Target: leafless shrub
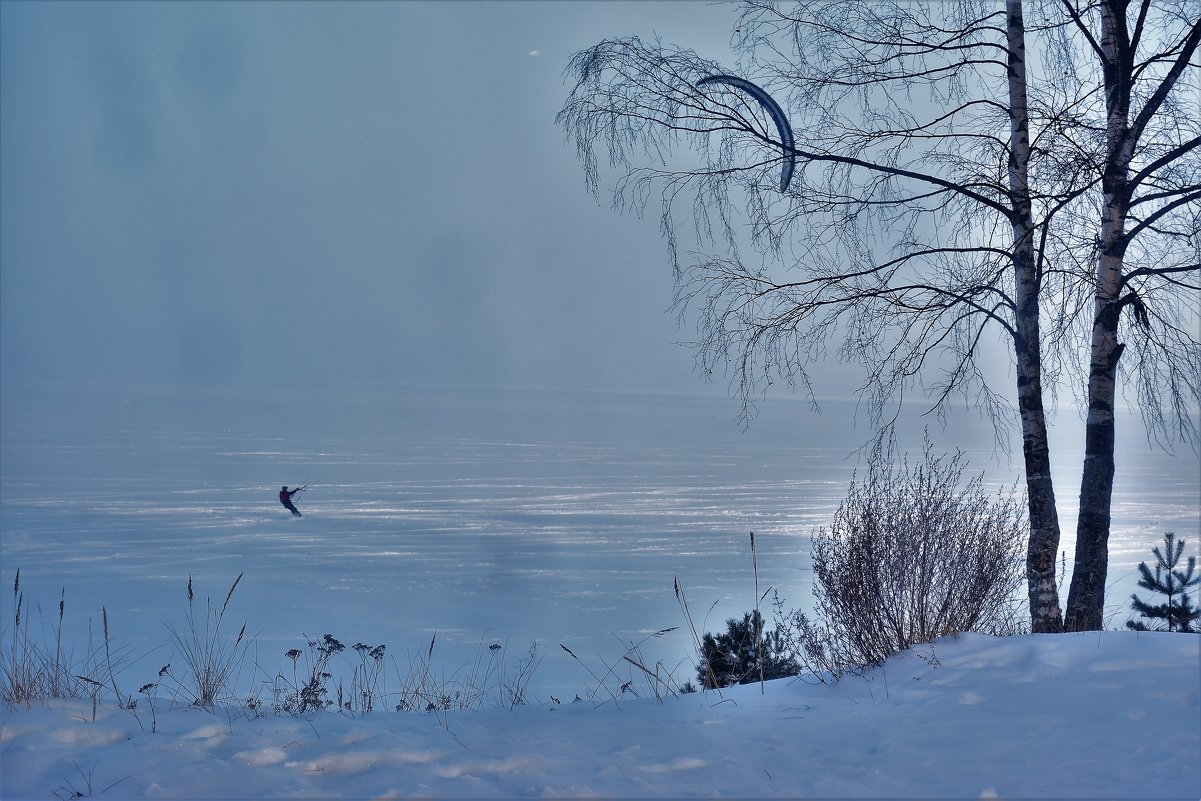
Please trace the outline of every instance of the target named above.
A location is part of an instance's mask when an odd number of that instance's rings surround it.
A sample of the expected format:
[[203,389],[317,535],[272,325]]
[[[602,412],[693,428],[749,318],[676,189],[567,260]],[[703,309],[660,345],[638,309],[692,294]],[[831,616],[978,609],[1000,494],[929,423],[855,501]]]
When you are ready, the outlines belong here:
[[1018,593],[1024,584],[1023,563],[1027,530],[1023,498],[1017,497],[1016,488],[992,494],[983,485],[983,474],[962,482],[966,465],[963,453],[935,456],[927,439],[921,463],[912,465],[906,456],[898,462],[894,438],[877,439],[866,478],[852,480],[846,500],[839,506],[829,529],[819,529],[813,538],[813,560],[818,621],[796,611],[787,622],[798,660],[808,669],[836,677],[847,668],[877,664],[912,645],[927,642],[945,634],[970,631],[1009,635],[1021,629]]

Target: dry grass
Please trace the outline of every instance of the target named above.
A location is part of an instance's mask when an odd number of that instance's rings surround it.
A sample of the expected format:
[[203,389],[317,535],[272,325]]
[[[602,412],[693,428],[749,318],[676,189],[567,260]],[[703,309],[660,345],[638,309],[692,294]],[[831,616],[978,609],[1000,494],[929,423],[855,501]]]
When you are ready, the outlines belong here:
[[65,587],[60,597],[59,612],[55,631],[53,652],[48,650],[30,636],[28,613],[18,569],[13,586],[13,608],[12,635],[7,641],[0,666],[0,698],[8,702],[25,704],[48,699],[74,696],[80,694],[79,680],[75,678],[62,654],[61,635],[65,604]]
[[454,710],[478,710],[486,704],[489,698],[495,698],[495,706],[510,708],[525,704],[528,684],[541,661],[536,642],[532,641],[525,655],[512,667],[507,660],[507,647],[495,641],[485,648],[481,639],[472,662],[449,674],[434,670],[432,661],[437,635],[435,631],[424,654],[411,655],[407,671],[402,674],[398,672],[400,687],[395,699],[395,710],[438,712]]
[[229,687],[235,671],[242,666],[249,642],[244,640],[246,628],[245,622],[231,644],[222,632],[223,620],[232,596],[243,576],[239,574],[232,584],[219,611],[215,612],[211,598],[207,598],[203,620],[198,622],[196,617],[192,579],[189,575],[187,586],[187,631],[182,631],[170,624],[165,625],[178,652],[187,667],[187,674],[181,678],[169,672],[170,664],[160,672],[160,677],[168,676],[176,680],[177,688],[191,695],[191,704],[210,709],[220,700],[227,700],[234,696]]
[[83,657],[76,657],[73,651],[65,650],[62,641],[65,612],[65,587],[61,589],[52,633],[47,635],[44,621],[36,634],[31,627],[30,610],[32,606],[21,587],[20,569],[16,571],[13,587],[13,615],[9,636],[0,636],[0,700],[10,703],[29,704],[60,698],[84,698],[97,695],[97,688],[116,687],[116,676],[127,662],[127,653],[118,649],[115,660],[108,634],[107,610],[103,611],[105,640],[102,647],[89,647]]
[[[699,669],[703,678],[703,685],[717,690],[721,694],[721,684],[708,658],[703,638],[696,625],[683,587],[678,577],[674,581],[675,594],[689,630]],[[710,607],[709,612],[717,605],[716,600]],[[701,627],[704,628],[704,620]]]
[[[675,631],[676,626],[652,632],[637,642],[624,640],[616,634],[612,635],[625,650],[619,659],[609,662],[598,656],[602,669],[596,671],[562,642],[559,647],[586,671],[593,681],[582,697],[578,693],[573,701],[589,701],[595,706],[611,703],[618,704],[622,698],[653,698],[661,703],[668,697],[677,697],[688,690],[676,681],[673,670],[669,669],[660,661],[650,668],[640,648],[647,642]],[[552,695],[552,702],[559,703]]]
[[[245,622],[234,635],[223,622],[243,575],[234,580],[219,606],[207,597],[202,612],[190,576],[187,585],[186,625],[165,624],[174,653],[154,677],[144,677],[136,693],[125,694],[118,678],[136,664],[129,649],[115,642],[106,608],[102,608],[102,640],[83,657],[77,661],[64,653],[62,637],[66,590],[59,602],[58,618],[50,635],[36,636],[29,629],[27,602],[18,570],[14,583],[12,629],[0,638],[0,700],[22,704],[42,703],[53,698],[91,698],[94,707],[107,697],[139,717],[139,701],[150,709],[150,731],[156,731],[159,696],[212,711],[217,707],[242,707],[246,714],[304,714],[324,710],[360,715],[382,709],[442,714],[459,710],[476,710],[489,706],[512,708],[527,703],[528,686],[542,659],[535,641],[515,659],[509,659],[507,643],[479,641],[474,660],[450,672],[435,666],[436,631],[425,648],[409,656],[407,667],[400,666],[383,645],[356,644],[349,650],[331,634],[307,641],[307,649],[293,648],[282,655],[290,670],[267,669],[256,663],[249,682],[265,690],[269,703],[257,692],[237,692],[253,638],[247,638]],[[636,647],[628,651],[625,660],[653,677],[656,671],[642,665]]]

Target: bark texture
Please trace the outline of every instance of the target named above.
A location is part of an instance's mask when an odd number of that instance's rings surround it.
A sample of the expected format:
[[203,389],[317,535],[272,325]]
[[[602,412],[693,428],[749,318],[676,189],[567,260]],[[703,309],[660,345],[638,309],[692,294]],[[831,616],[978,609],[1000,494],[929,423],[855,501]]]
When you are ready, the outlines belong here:
[[[1127,371],[1134,378],[1144,418],[1164,432],[1162,406],[1174,407],[1178,435],[1196,441],[1188,407],[1199,401],[1195,295],[1201,240],[1201,167],[1196,156],[1201,140],[1197,53],[1201,40],[1201,19],[1196,2],[1171,3],[1164,0],[1101,0],[1087,9],[1065,3],[1065,8],[1095,55],[1100,68],[1104,107],[1104,144],[1096,242],[1088,371],[1085,455],[1082,474],[1074,569],[1065,616],[1067,630],[1102,629],[1115,467],[1115,407],[1120,380]],[[1089,23],[1094,12],[1099,20],[1099,36],[1093,37]],[[1135,325],[1121,325],[1126,306],[1132,311]],[[1132,364],[1118,371],[1128,343]]]
[[1008,169],[1012,211],[1010,219],[1014,234],[1015,310],[1015,353],[1017,365],[1017,397],[1021,421],[1030,528],[1027,551],[1027,581],[1032,630],[1036,632],[1057,632],[1063,628],[1055,572],[1055,562],[1060,540],[1060,530],[1050,468],[1049,446],[1043,401],[1039,309],[1040,282],[1034,247],[1035,228],[1032,215],[1028,173],[1030,150],[1026,73],[1025,28],[1021,0],[1006,0],[1006,21],[1009,77],[1010,150]]
[[1099,236],[1100,244],[1094,301],[1094,321],[1091,338],[1085,452],[1081,484],[1074,569],[1069,592],[1065,623],[1068,631],[1099,630],[1103,625],[1103,616],[1114,475],[1115,419],[1118,362],[1125,347],[1118,340],[1126,220],[1130,198],[1129,168],[1133,153],[1130,125],[1131,51],[1123,2],[1105,2],[1101,4],[1101,48],[1107,118],[1105,169],[1102,182],[1102,211]]

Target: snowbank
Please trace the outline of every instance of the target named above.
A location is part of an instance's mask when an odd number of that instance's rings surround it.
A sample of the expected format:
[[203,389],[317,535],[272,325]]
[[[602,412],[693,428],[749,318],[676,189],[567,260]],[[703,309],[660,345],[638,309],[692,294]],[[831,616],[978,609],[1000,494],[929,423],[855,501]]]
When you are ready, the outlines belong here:
[[1032,635],[1002,639],[968,634],[909,651],[866,675],[825,686],[787,679],[725,691],[691,695],[662,704],[636,699],[594,706],[589,702],[443,715],[379,712],[356,718],[330,713],[296,717],[251,717],[241,710],[159,709],[153,734],[149,708],[133,714],[106,703],[95,714],[87,701],[58,702],[47,708],[7,708],[0,719],[1,795],[6,799],[66,797],[73,792],[104,798],[256,798],[525,797],[834,797],[1201,798],[1201,636],[1106,632],[1074,635]]

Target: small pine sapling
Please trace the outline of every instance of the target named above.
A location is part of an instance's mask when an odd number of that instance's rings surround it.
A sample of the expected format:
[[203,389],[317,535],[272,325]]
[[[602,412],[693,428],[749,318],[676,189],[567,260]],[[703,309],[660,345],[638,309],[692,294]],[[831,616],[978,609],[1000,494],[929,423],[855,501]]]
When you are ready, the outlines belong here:
[[1182,570],[1179,566],[1186,540],[1176,540],[1174,532],[1164,534],[1164,551],[1157,546],[1152,549],[1157,562],[1153,574],[1144,561],[1137,566],[1141,575],[1138,586],[1167,597],[1167,603],[1153,604],[1145,602],[1133,593],[1131,608],[1151,624],[1133,618],[1127,621],[1127,627],[1137,631],[1160,631],[1198,633],[1201,620],[1201,608],[1195,607],[1187,590],[1201,583],[1201,574],[1195,576],[1196,556],[1188,556],[1187,568]]
[[756,681],[796,676],[801,668],[788,653],[788,647],[778,630],[765,631],[761,614],[757,610],[743,614],[742,619],[728,618],[726,632],[717,634],[705,633],[701,648],[702,662],[697,667],[697,678],[706,690],[751,683]]

